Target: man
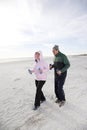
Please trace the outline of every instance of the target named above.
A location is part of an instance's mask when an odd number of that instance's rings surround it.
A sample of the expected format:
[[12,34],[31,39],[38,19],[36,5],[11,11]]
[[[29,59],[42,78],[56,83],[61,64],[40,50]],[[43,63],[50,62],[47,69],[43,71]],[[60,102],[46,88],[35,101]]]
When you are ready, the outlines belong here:
[[57,100],[54,102],[59,103],[59,107],[61,107],[63,104],[64,106],[65,100],[66,102],[65,95],[63,88],[63,84],[64,85],[67,74],[67,70],[70,66],[69,60],[68,60],[67,56],[66,56],[62,53],[59,51],[59,46],[55,45],[53,48],[53,53],[55,57],[54,62],[54,63],[52,66],[50,63],[50,69],[54,68],[55,76],[54,75],[55,79],[55,92]]

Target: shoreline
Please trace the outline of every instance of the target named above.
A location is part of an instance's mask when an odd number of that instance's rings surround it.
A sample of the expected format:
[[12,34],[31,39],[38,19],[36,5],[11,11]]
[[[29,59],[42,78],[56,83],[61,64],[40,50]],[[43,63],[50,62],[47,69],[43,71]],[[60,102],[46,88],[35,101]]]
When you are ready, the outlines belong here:
[[[22,58],[10,58],[0,59],[0,64],[4,63],[8,63],[19,62],[26,62],[34,60],[34,58],[32,57],[24,57]],[[87,56],[87,54],[80,54],[76,55],[66,55],[69,57],[74,57]],[[49,57],[43,57],[46,59],[55,57],[53,56],[47,56]]]

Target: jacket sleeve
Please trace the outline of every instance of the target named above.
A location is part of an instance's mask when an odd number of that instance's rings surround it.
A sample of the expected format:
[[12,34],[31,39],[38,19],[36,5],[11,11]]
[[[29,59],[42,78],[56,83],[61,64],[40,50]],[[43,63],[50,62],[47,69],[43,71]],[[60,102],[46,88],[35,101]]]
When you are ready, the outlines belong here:
[[32,70],[32,73],[35,73],[36,69],[36,66],[34,66]]
[[68,71],[66,70],[70,67],[70,63],[67,57],[67,56],[64,55],[63,58],[63,62],[65,66],[61,69],[61,71],[62,73],[66,71]]
[[43,73],[45,73],[49,71],[49,67],[47,63],[46,62],[44,66],[43,67],[43,71],[42,69]]

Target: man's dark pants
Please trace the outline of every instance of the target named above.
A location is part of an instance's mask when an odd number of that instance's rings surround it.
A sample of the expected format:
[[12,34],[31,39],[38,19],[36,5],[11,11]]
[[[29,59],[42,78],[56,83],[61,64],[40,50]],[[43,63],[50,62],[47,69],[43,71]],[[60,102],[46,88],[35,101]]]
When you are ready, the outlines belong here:
[[67,100],[65,98],[65,94],[63,89],[63,85],[64,85],[67,74],[67,72],[64,72],[64,73],[59,76],[60,75],[56,75],[55,78],[55,90],[56,98],[57,96],[58,100],[63,101]]

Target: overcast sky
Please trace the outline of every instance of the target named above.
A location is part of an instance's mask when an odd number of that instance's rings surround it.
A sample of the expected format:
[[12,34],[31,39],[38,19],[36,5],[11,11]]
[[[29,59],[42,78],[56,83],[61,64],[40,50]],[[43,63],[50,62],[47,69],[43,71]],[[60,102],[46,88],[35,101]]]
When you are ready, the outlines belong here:
[[26,57],[33,56],[34,52],[38,50],[41,50],[44,54],[44,56],[51,56],[52,54],[52,47],[56,44],[60,46],[60,51],[61,51],[67,54],[72,54],[87,53],[87,0],[0,0],[0,58],[21,57]]

